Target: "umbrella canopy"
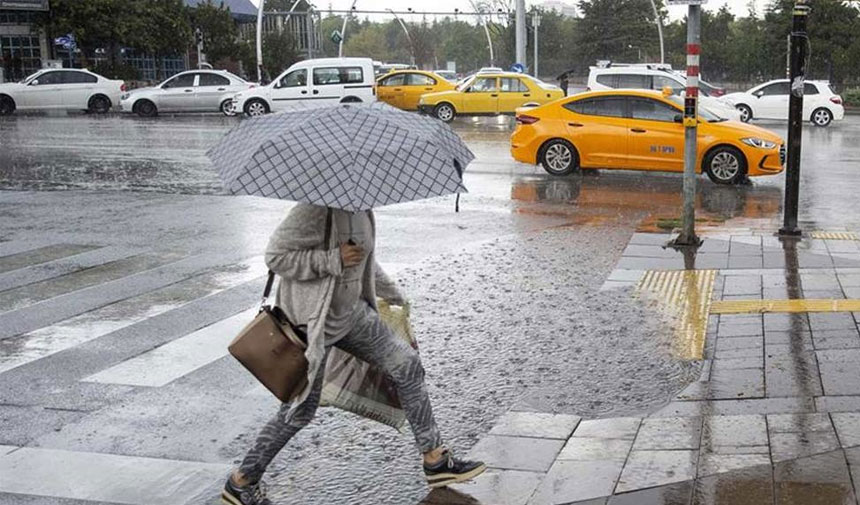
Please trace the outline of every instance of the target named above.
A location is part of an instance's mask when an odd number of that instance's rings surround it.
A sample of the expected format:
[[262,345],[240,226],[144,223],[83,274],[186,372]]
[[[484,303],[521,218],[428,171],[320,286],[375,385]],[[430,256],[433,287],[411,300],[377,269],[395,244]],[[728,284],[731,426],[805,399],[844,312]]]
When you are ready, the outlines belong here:
[[345,104],[332,107],[309,107],[243,121],[206,153],[217,168],[228,192],[277,198],[354,211],[366,210],[380,206],[467,191],[462,182],[462,171],[475,156],[448,125],[434,119],[402,111],[381,103],[368,104]]

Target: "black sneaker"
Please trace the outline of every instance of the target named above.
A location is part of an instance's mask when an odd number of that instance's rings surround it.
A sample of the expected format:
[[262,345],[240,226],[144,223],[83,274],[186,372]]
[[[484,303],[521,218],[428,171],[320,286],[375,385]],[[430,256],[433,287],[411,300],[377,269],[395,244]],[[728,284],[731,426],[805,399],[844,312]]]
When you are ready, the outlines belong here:
[[227,505],[272,505],[272,503],[266,496],[266,489],[265,484],[261,481],[257,483],[242,487],[240,487],[233,483],[232,478],[228,478],[221,495],[221,502]]
[[486,469],[486,465],[482,462],[461,460],[456,458],[447,450],[443,453],[441,461],[433,465],[424,464],[424,470],[429,486],[432,488],[442,487],[450,484],[469,480],[483,473]]

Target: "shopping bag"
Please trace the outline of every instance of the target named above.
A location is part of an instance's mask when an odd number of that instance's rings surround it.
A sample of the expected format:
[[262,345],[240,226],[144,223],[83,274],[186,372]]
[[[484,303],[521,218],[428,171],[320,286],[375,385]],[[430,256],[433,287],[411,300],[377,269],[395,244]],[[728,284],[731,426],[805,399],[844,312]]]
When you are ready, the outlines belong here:
[[[330,352],[326,366],[325,379],[320,404],[324,406],[333,406],[399,429],[405,425],[405,418],[394,383],[390,377],[379,369],[335,347]],[[390,305],[380,300],[378,304],[380,318],[397,335],[417,350],[417,345],[410,322],[409,306],[399,307]]]

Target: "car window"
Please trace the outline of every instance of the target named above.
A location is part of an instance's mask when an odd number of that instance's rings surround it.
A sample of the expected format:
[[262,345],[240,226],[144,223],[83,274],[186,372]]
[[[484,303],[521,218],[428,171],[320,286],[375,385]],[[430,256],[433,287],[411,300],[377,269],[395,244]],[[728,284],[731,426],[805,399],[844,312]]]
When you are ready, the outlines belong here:
[[814,95],[819,94],[819,90],[818,89],[814,84],[808,83],[804,83],[804,95]]
[[564,107],[579,114],[612,117],[625,117],[625,99],[622,97],[608,97],[606,98],[590,98],[567,103]]
[[501,92],[529,92],[528,86],[523,83],[521,79],[517,78],[501,78]]
[[778,82],[766,86],[760,89],[757,93],[758,94],[766,96],[777,95],[789,95],[789,82]]
[[681,111],[667,104],[652,99],[638,98],[629,98],[630,116],[635,119],[639,119],[669,122],[674,122],[676,116],[681,114]]
[[54,72],[47,72],[40,75],[37,80],[39,86],[44,85],[53,85],[60,84],[64,81],[63,77],[62,72],[56,71]]
[[162,87],[165,88],[190,87],[194,86],[195,74],[190,73],[188,74],[183,74],[175,77],[166,82]]
[[230,80],[223,76],[215,74],[209,73],[201,73],[200,75],[199,86],[230,86]]
[[471,86],[470,91],[473,92],[490,92],[496,90],[496,77],[491,77],[489,78],[485,77],[483,78],[477,78]]
[[618,79],[617,88],[640,89],[648,89],[649,87],[650,76],[638,74],[618,74]]
[[315,68],[313,71],[313,83],[316,85],[331,85],[340,84],[363,83],[363,69],[360,67],[330,67],[328,68]]
[[382,79],[380,83],[381,86],[401,86],[405,85],[406,79],[406,74],[396,74]]
[[656,75],[657,76],[653,76],[651,89],[661,91],[665,87],[670,87],[673,91],[674,94],[678,94],[684,90],[685,86],[677,81],[668,77]]
[[618,76],[613,74],[606,74],[597,76],[596,80],[598,83],[611,88],[616,88],[618,81]]
[[283,88],[284,87],[299,87],[307,85],[307,69],[299,69],[288,73],[279,81],[278,86]]
[[408,85],[415,86],[432,86],[436,84],[436,80],[428,76],[421,74],[416,74],[408,74]]
[[62,73],[62,83],[67,84],[92,83],[96,83],[98,80],[96,76],[84,72],[69,71],[59,72],[57,73]]

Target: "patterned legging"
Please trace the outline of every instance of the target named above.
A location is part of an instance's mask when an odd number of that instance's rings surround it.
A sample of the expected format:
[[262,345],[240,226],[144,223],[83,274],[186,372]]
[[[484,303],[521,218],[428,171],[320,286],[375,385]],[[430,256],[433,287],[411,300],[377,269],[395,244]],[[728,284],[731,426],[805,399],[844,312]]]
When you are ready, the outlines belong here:
[[[361,309],[359,321],[347,335],[333,345],[385,371],[393,379],[402,405],[415,437],[417,446],[422,453],[432,450],[442,445],[442,440],[434,418],[424,381],[424,370],[417,352],[387,327],[371,307],[365,304]],[[259,480],[268,465],[293,436],[311,421],[319,405],[324,376],[325,367],[321,366],[306,400],[293,411],[289,418],[285,419],[290,410],[290,404],[283,404],[278,412],[262,429],[254,445],[245,457],[239,469],[243,476],[252,482]]]

